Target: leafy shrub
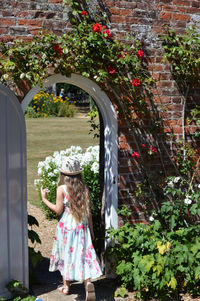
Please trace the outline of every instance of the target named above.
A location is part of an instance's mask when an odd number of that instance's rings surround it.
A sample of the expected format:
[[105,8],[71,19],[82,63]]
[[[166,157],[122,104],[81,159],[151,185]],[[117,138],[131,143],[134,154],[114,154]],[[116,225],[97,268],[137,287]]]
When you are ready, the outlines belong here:
[[74,104],[64,103],[60,103],[58,108],[58,112],[57,116],[60,117],[74,117],[76,112],[76,109]]
[[67,96],[64,100],[60,97],[53,94],[50,94],[43,91],[41,91],[35,95],[30,105],[31,105],[33,109],[34,109],[38,116],[43,117],[53,116],[57,116],[59,109],[60,104],[66,103],[68,100]]
[[127,218],[132,213],[124,206],[119,214],[126,216],[127,221],[118,229],[109,229],[109,236],[115,244],[109,248],[108,252],[109,256],[113,256],[115,260],[113,266],[123,285],[129,289],[137,291],[138,297],[152,296],[165,298],[178,293],[188,291],[191,293],[200,294],[200,239],[199,237],[200,225],[191,225],[186,228],[179,228],[174,231],[167,231],[162,225],[158,219],[155,219],[151,225],[143,224],[139,224],[133,225]]
[[[22,285],[19,281],[15,280],[11,280],[6,286],[8,290],[12,295],[12,301],[22,301],[20,300],[27,301],[35,301],[36,298],[35,297],[30,295],[28,289]],[[3,298],[2,300],[4,300]]]
[[[48,156],[45,160],[38,163],[38,171],[39,179],[35,179],[35,184],[36,188],[40,191],[40,186],[47,187],[50,192],[47,195],[48,200],[54,203],[56,202],[56,190],[58,185],[59,177],[60,172],[59,171],[63,157],[75,156],[80,162],[81,166],[83,170],[82,174],[84,181],[90,192],[90,197],[91,209],[93,217],[93,223],[95,235],[94,246],[99,249],[101,237],[100,232],[100,227],[99,227],[101,220],[100,212],[101,208],[100,194],[99,175],[99,146],[89,146],[84,153],[80,146],[72,146],[65,150],[54,152],[53,156]],[[49,219],[57,218],[57,215],[53,212],[42,202],[41,205],[46,217]]]
[[38,118],[39,117],[37,113],[35,111],[32,106],[28,106],[26,110],[25,117],[28,118]]

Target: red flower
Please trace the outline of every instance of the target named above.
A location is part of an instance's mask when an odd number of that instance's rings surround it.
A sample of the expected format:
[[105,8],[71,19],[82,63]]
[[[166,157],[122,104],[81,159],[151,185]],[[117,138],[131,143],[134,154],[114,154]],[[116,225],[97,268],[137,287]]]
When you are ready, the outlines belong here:
[[141,147],[144,148],[147,146],[145,144],[141,144]]
[[107,28],[104,24],[103,29],[107,29]]
[[95,32],[99,32],[97,33],[101,32],[102,28],[102,25],[98,23],[97,23],[93,25],[93,31]]
[[142,59],[144,55],[144,52],[142,50],[138,50],[137,53],[138,58]]
[[87,16],[87,11],[81,11],[81,15]]
[[107,68],[108,70],[109,75],[110,74],[114,74],[116,71],[117,70],[113,67],[112,66],[108,66]]
[[111,39],[112,37],[112,33],[107,29],[103,32],[105,39]]
[[62,50],[58,44],[55,44],[53,47],[55,54],[58,54],[58,52],[61,56],[63,53],[63,51]]
[[132,85],[135,87],[141,86],[139,85],[141,84],[140,79],[136,78],[135,78],[132,80]]
[[154,152],[155,154],[157,151],[156,147],[155,147],[151,145],[150,147],[150,151]]
[[139,153],[134,151],[133,152],[131,156],[136,159],[140,157]]

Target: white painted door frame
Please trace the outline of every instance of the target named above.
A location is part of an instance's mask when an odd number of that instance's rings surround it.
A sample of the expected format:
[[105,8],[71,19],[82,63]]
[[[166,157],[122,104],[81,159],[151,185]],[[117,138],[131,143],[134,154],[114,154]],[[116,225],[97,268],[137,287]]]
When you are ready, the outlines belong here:
[[[73,74],[69,77],[63,76],[59,74],[51,76],[44,81],[44,87],[46,88],[54,84],[59,83],[66,83],[74,85],[79,87],[88,93],[95,101],[102,115],[103,120],[104,124],[104,143],[105,155],[104,159],[105,163],[104,179],[105,183],[105,200],[106,204],[105,213],[105,228],[108,229],[111,227],[118,228],[118,216],[117,212],[118,204],[118,140],[117,142],[118,132],[117,117],[113,106],[110,100],[103,90],[95,83],[89,79],[77,74]],[[29,91],[25,97],[21,104],[24,114],[27,107],[33,98],[41,89],[38,85]]]

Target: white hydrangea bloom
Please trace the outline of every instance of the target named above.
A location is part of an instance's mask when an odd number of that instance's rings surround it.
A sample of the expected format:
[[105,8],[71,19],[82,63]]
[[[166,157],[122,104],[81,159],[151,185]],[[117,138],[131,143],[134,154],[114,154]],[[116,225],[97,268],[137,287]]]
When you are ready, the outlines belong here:
[[45,177],[47,171],[48,173],[48,178],[51,180],[52,177],[52,183],[54,186],[56,183],[53,179],[54,178],[55,180],[55,176],[58,176],[60,172],[59,169],[61,167],[62,161],[64,157],[70,157],[68,156],[75,158],[79,160],[81,167],[87,166],[91,166],[91,170],[95,173],[99,173],[99,146],[91,146],[87,148],[85,152],[83,152],[82,148],[79,146],[70,146],[72,147],[65,149],[67,150],[55,151],[52,156],[50,156],[46,157],[44,161],[40,161],[38,164],[38,176],[41,177]]
[[95,174],[99,172],[99,166],[98,162],[94,162],[91,167],[91,169]]
[[149,219],[149,221],[153,222],[154,221],[154,217],[152,216],[150,216]]

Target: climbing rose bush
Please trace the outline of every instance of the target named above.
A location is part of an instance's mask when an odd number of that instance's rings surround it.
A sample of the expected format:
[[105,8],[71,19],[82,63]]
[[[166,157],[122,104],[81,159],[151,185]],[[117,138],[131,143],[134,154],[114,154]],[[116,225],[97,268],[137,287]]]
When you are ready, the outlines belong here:
[[[62,161],[64,157],[70,157],[77,158],[80,162],[80,164],[83,169],[83,176],[84,180],[90,191],[90,197],[91,205],[95,202],[93,209],[98,208],[100,209],[99,194],[100,191],[99,186],[99,146],[89,146],[84,153],[83,149],[79,146],[72,146],[65,150],[55,151],[52,156],[46,157],[44,161],[40,161],[38,164],[38,174],[39,178],[34,180],[36,181],[34,183],[37,189],[40,191],[41,186],[48,188],[50,192],[47,196],[49,200],[55,203],[56,199],[56,191],[59,179],[59,169],[61,166]],[[47,218],[51,219],[56,217],[55,213],[53,213],[42,201],[42,208],[44,211]]]

